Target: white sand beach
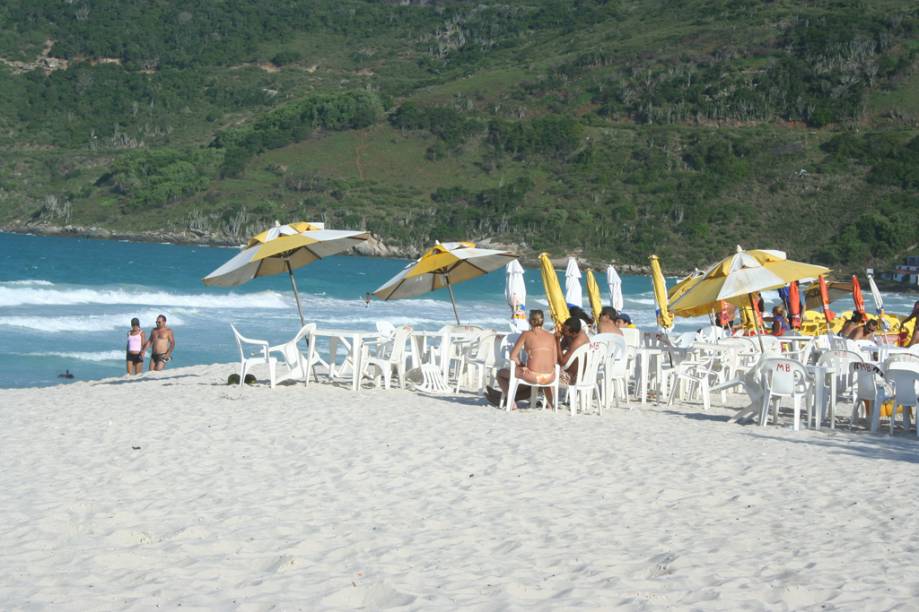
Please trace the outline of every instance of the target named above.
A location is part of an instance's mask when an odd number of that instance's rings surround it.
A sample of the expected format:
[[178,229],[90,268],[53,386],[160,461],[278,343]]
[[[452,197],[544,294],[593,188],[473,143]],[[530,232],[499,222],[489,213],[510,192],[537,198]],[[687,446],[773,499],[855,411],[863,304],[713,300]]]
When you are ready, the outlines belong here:
[[49,388],[0,391],[0,607],[7,609],[306,609],[573,609],[914,609],[919,593],[919,529],[919,441],[912,437],[745,426],[727,422],[730,410],[692,405],[612,410],[600,417],[523,411],[506,415],[469,394],[437,399],[405,391],[352,391],[329,385],[240,388],[223,385],[233,365],[215,365],[173,370],[136,380],[114,379]]

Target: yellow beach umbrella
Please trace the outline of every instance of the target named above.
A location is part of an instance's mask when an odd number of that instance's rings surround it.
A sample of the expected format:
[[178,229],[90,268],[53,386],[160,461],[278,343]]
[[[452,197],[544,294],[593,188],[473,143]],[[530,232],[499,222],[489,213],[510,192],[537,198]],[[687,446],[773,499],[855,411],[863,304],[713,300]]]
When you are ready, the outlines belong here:
[[754,292],[780,288],[793,281],[817,277],[828,272],[826,267],[788,260],[784,252],[775,250],[754,250],[746,251],[738,246],[736,252],[713,265],[690,287],[679,297],[673,300],[672,309],[684,312],[702,308],[706,311],[718,308],[719,301],[729,301],[742,306],[743,300]]
[[274,226],[251,238],[240,252],[218,268],[203,278],[203,284],[210,286],[231,287],[243,284],[255,278],[285,273],[289,275],[301,323],[304,319],[293,270],[309,264],[317,260],[349,249],[369,238],[369,232],[346,230],[327,230],[322,223],[297,222],[283,225],[276,222]]
[[452,286],[501,268],[516,259],[516,255],[503,251],[479,248],[473,242],[438,242],[424,253],[418,260],[409,264],[398,274],[372,293],[383,301],[414,297],[446,287],[449,291],[456,321],[460,323]]
[[586,284],[587,286],[588,300],[590,304],[593,315],[594,321],[598,323],[602,305],[600,289],[592,269],[588,269]]
[[673,325],[673,317],[669,310],[669,306],[668,295],[665,281],[657,255],[650,256],[652,282],[655,300],[658,306],[657,313],[657,319],[659,326],[665,329],[670,329]]
[[712,309],[707,306],[699,307],[693,309],[685,310],[674,306],[674,303],[685,293],[701,280],[703,273],[697,269],[693,272],[682,279],[668,291],[668,302],[670,306],[670,310],[675,316],[686,317],[704,316],[710,313]]
[[549,308],[551,316],[557,329],[570,317],[570,314],[554,268],[549,258],[548,253],[541,253],[539,256],[540,268]]

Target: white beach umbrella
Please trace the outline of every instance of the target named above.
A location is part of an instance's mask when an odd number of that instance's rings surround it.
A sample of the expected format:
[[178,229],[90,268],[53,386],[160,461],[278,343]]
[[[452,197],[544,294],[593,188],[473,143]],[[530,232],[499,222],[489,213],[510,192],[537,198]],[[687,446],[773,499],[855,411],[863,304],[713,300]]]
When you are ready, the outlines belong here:
[[527,293],[524,278],[524,270],[518,260],[515,259],[506,265],[506,280],[505,295],[507,303],[511,309],[516,310],[516,307],[525,305]]
[[323,224],[300,222],[282,225],[276,222],[275,226],[253,237],[240,252],[204,278],[203,283],[209,286],[231,287],[243,284],[255,278],[285,273],[289,275],[302,325],[304,318],[293,270],[323,258],[346,250],[368,239],[369,232],[324,229]]
[[870,291],[875,305],[876,312],[878,315],[882,326],[885,332],[888,328],[887,322],[883,316],[884,308],[883,298],[876,284],[872,274],[867,274]]
[[867,274],[870,291],[872,295],[875,306],[877,312],[881,312],[884,307],[883,299],[881,294],[877,286],[872,274]]
[[606,277],[611,299],[611,305],[617,312],[622,310],[624,307],[624,300],[622,292],[622,282],[620,277],[613,266],[609,265],[606,271]]
[[565,298],[567,303],[578,307],[582,307],[583,301],[583,294],[580,280],[582,276],[576,261],[574,257],[569,257],[565,275],[566,281]]

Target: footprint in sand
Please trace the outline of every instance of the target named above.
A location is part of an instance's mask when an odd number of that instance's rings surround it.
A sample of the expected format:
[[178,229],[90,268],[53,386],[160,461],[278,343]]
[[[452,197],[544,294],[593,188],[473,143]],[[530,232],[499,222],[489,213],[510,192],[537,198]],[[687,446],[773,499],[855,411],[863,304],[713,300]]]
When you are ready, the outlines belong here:
[[383,583],[377,583],[366,586],[353,584],[324,598],[320,603],[324,607],[365,608],[378,609],[398,607],[411,605],[417,597],[396,590]]
[[671,568],[671,564],[677,559],[677,556],[671,553],[664,553],[653,557],[649,560],[652,566],[648,573],[649,577],[652,578],[674,574],[674,570]]
[[115,531],[104,539],[108,543],[117,546],[129,546],[151,544],[154,539],[148,534],[141,531],[129,529],[123,529]]

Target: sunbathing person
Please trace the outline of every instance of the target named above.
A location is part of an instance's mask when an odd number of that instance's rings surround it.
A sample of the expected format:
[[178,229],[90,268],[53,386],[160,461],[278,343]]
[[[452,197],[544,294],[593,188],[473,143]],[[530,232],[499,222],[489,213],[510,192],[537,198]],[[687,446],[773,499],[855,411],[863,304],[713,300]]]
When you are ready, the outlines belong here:
[[[558,343],[558,363],[564,367],[567,363],[574,352],[581,346],[590,341],[584,330],[580,319],[571,317],[564,322],[561,329],[556,331],[556,336]],[[575,384],[577,376],[578,362],[574,361],[567,369],[562,371],[561,378],[562,382],[569,384]],[[567,341],[563,350],[562,345],[562,335]]]
[[849,338],[856,328],[860,327],[864,323],[864,318],[862,314],[856,311],[852,313],[851,317],[845,322],[838,335],[845,338]]
[[[552,334],[543,329],[544,317],[542,310],[531,310],[528,319],[531,329],[522,333],[514,345],[509,356],[510,360],[516,364],[516,377],[526,382],[545,384],[553,383],[555,366],[558,360],[557,343]],[[486,391],[486,396],[492,404],[499,406],[501,396],[508,394],[510,375],[510,369],[504,368],[497,373],[497,380],[501,391],[489,387]],[[521,384],[511,403],[512,409],[516,409],[515,400],[529,395],[530,390],[528,385]],[[547,401],[554,404],[555,398],[552,397],[551,390],[546,389]],[[521,360],[521,351],[525,351],[527,359],[525,364]]]
[[619,335],[623,335],[621,329],[616,325],[615,320],[617,316],[617,311],[611,307],[602,307],[597,324],[598,333],[610,333]]
[[848,339],[857,340],[873,340],[874,333],[878,330],[879,324],[877,320],[870,320],[863,326],[856,327],[850,335]]

